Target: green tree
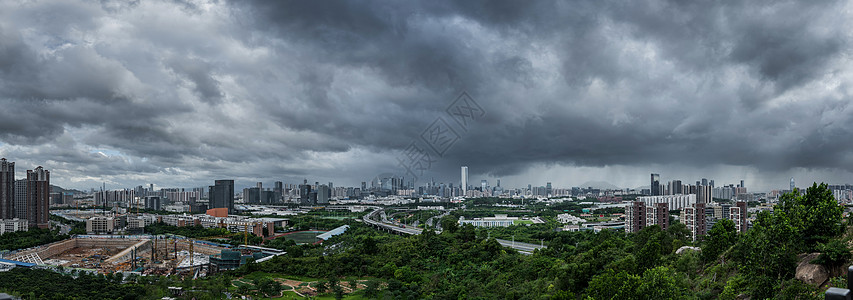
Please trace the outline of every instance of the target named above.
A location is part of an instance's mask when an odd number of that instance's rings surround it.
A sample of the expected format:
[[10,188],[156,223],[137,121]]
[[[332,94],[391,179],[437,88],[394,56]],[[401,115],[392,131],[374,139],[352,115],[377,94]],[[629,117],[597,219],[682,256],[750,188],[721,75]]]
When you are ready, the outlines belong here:
[[796,190],[791,193],[787,193],[780,197],[780,202],[775,210],[782,210],[790,220],[791,224],[797,229],[798,237],[806,251],[815,250],[818,244],[827,242],[832,238],[839,236],[844,232],[844,225],[841,221],[844,207],[838,204],[827,185],[814,183],[812,187],[808,188],[804,194]]
[[843,265],[851,260],[851,250],[845,241],[838,239],[834,239],[825,244],[819,244],[818,249],[821,254],[812,262],[823,265],[831,270]]
[[715,261],[718,257],[732,246],[737,240],[737,230],[733,221],[731,220],[725,219],[717,222],[713,226],[706,237],[701,253],[703,262],[707,264]]
[[365,284],[364,294],[367,298],[372,299],[377,297],[379,293],[379,287],[378,283],[374,280],[368,280]]
[[441,218],[440,223],[443,231],[448,231],[446,232],[454,233],[457,231],[458,227],[457,219],[451,216],[446,216]]

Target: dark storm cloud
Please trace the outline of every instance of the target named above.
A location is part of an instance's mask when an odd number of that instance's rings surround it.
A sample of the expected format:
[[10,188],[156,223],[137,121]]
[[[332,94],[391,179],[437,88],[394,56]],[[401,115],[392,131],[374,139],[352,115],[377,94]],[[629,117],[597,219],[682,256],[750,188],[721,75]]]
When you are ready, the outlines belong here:
[[[455,179],[459,164],[492,176],[514,176],[538,168],[676,165],[700,168],[711,165],[743,166],[775,173],[792,169],[829,170],[853,168],[849,138],[853,122],[850,112],[849,5],[842,1],[727,1],[705,2],[661,1],[439,1],[415,2],[350,1],[164,1],[37,2],[5,3],[0,8],[0,93],[0,148],[28,162],[52,159],[61,174],[134,185],[140,180],[194,184],[215,177],[234,177],[251,183],[252,178],[318,177],[357,183],[379,172],[396,170],[394,157],[422,132],[464,90],[487,111],[427,175]],[[27,154],[23,146],[45,149]]]

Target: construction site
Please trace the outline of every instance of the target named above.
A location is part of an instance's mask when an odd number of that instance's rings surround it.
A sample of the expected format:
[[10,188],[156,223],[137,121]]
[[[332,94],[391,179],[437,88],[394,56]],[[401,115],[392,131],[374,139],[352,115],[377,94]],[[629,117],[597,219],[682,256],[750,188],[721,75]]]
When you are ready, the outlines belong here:
[[27,249],[6,255],[5,259],[41,265],[49,265],[66,268],[79,269],[101,273],[126,272],[133,272],[143,275],[190,275],[194,277],[206,276],[210,269],[210,257],[221,255],[222,251],[230,252],[227,247],[203,241],[163,236],[79,236],[69,239],[33,248]]

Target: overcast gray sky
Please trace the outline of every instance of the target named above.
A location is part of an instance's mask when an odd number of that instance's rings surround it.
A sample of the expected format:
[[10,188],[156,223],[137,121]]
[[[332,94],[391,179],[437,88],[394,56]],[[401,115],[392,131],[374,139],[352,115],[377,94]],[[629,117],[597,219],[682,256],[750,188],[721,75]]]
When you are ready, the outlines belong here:
[[[257,181],[333,181],[340,185],[355,185],[382,173],[403,173],[395,159],[439,117],[456,127],[459,139],[431,164],[418,181],[459,182],[459,166],[468,165],[471,181],[502,179],[503,186],[544,185],[548,180],[558,187],[571,187],[590,181],[606,181],[626,188],[648,185],[649,173],[660,173],[663,180],[680,179],[690,183],[705,176],[720,185],[744,179],[753,190],[785,188],[793,175],[801,186],[813,180],[848,184],[851,180],[853,128],[850,2],[844,1],[282,1],[9,1],[0,3],[0,155],[17,162],[18,176],[40,164],[52,171],[52,183],[71,188],[91,188],[105,181],[110,189],[152,183],[162,187],[204,186],[219,178],[237,178],[239,187]],[[486,113],[462,129],[444,110],[465,90]]]

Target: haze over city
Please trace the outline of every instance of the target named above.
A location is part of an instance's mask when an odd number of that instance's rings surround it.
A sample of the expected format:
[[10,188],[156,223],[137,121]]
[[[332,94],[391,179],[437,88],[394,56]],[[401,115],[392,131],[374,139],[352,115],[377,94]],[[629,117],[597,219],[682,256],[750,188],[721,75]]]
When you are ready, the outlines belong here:
[[[850,104],[850,2],[728,2],[672,3],[655,1],[609,2],[457,2],[435,1],[408,3],[344,2],[334,6],[321,2],[209,1],[3,1],[0,8],[0,155],[18,163],[18,172],[41,165],[52,171],[51,183],[68,188],[120,188],[152,183],[164,187],[208,186],[213,179],[234,178],[241,187],[258,181],[296,183],[307,180],[353,186],[384,173],[405,175],[397,159],[440,117],[456,130],[458,138],[417,180],[459,183],[459,166],[469,166],[471,182],[501,179],[504,186],[580,186],[588,182],[606,182],[626,189],[647,186],[649,173],[659,173],[664,180],[710,178],[721,184],[745,182],[753,190],[785,189],[791,176],[804,185],[813,182],[850,183],[853,154],[850,147],[853,113]],[[483,111],[462,127],[447,110],[465,92]]]

